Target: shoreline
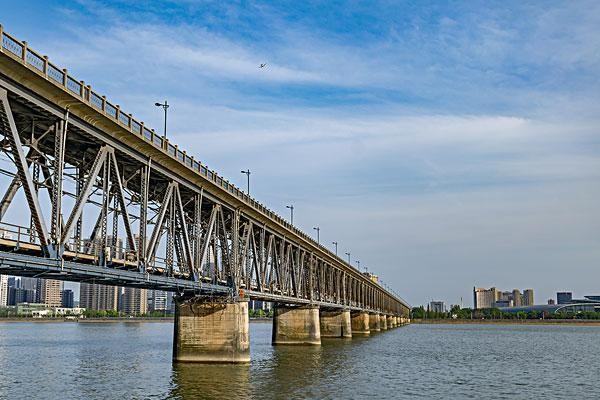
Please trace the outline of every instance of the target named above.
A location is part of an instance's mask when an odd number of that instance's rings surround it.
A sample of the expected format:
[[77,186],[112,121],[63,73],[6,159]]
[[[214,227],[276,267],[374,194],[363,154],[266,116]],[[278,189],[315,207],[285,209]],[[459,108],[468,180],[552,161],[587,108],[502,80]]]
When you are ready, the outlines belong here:
[[600,326],[600,320],[585,320],[563,319],[526,319],[522,320],[500,319],[493,320],[483,319],[463,320],[443,319],[432,319],[422,320],[414,319],[410,321],[413,324],[432,324],[430,325],[442,324],[457,325],[464,324],[501,325],[499,324],[510,325],[577,325],[596,326]]

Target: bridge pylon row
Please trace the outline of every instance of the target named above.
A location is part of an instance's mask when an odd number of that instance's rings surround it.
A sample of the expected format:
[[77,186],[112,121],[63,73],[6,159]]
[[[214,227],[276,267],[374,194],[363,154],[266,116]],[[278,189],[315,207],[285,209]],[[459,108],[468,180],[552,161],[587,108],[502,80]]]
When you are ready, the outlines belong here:
[[[219,363],[250,363],[250,352],[248,298],[233,298],[187,297],[177,297],[174,329],[173,358],[175,362]],[[410,321],[407,316],[346,309],[328,309],[310,304],[303,305],[276,303],[274,307],[272,338],[272,345],[321,345],[321,338],[350,339],[354,336],[367,336],[373,333],[391,329],[408,324]]]

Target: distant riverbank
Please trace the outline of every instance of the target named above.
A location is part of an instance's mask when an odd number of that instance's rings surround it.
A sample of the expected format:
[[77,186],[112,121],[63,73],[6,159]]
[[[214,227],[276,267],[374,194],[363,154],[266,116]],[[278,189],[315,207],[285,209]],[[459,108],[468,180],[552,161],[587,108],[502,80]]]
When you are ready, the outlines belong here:
[[132,317],[96,318],[81,318],[79,319],[75,318],[71,319],[63,318],[27,318],[0,318],[0,322],[24,322],[47,323],[67,322],[72,323],[89,323],[132,322],[172,322],[174,317]]
[[[0,323],[5,322],[24,322],[47,323],[67,322],[68,323],[105,323],[128,322],[134,322],[138,323],[143,322],[173,322],[174,317],[127,317],[93,318],[68,319],[64,318],[0,318]],[[250,322],[268,322],[272,321],[272,317],[255,317],[257,318],[250,317]]]
[[600,320],[592,320],[560,319],[495,319],[497,320],[489,319],[430,319],[412,319],[410,323],[419,324],[510,324],[512,325],[517,324],[526,325],[530,324],[557,325],[577,325],[596,326],[600,326]]

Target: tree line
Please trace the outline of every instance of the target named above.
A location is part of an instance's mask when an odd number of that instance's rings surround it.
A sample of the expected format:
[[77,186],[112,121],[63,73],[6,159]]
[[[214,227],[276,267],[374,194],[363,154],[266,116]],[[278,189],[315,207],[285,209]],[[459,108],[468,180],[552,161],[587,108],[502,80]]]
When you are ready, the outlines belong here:
[[538,319],[571,319],[600,320],[600,312],[583,311],[575,312],[559,311],[555,313],[550,313],[543,311],[533,311],[506,312],[496,308],[477,309],[463,308],[454,304],[448,312],[437,312],[426,309],[423,306],[415,307],[411,310],[411,315],[412,319],[459,319],[463,320],[468,319],[500,319],[515,320]]

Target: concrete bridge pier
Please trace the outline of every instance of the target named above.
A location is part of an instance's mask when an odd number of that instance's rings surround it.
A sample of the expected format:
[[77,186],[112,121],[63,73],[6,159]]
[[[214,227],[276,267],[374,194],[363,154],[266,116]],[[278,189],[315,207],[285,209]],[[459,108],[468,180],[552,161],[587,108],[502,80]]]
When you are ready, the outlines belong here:
[[369,326],[370,332],[379,332],[380,330],[380,318],[378,313],[370,313],[369,316]]
[[248,363],[250,359],[248,299],[228,299],[224,298],[219,301],[202,297],[182,297],[176,299],[173,350],[173,361],[178,362],[221,363]]
[[353,336],[356,335],[370,335],[369,313],[365,311],[358,311],[351,314],[351,327]]
[[274,310],[272,336],[272,345],[321,345],[321,334],[319,318],[319,307],[314,305],[304,305],[300,306],[281,304],[276,304]]
[[392,316],[387,316],[387,325],[388,329],[394,328],[395,326],[394,321],[394,317]]
[[385,314],[381,314],[380,317],[380,329],[383,331],[388,329],[387,324],[387,317]]
[[325,310],[321,309],[319,313],[321,338],[352,338],[350,310]]

